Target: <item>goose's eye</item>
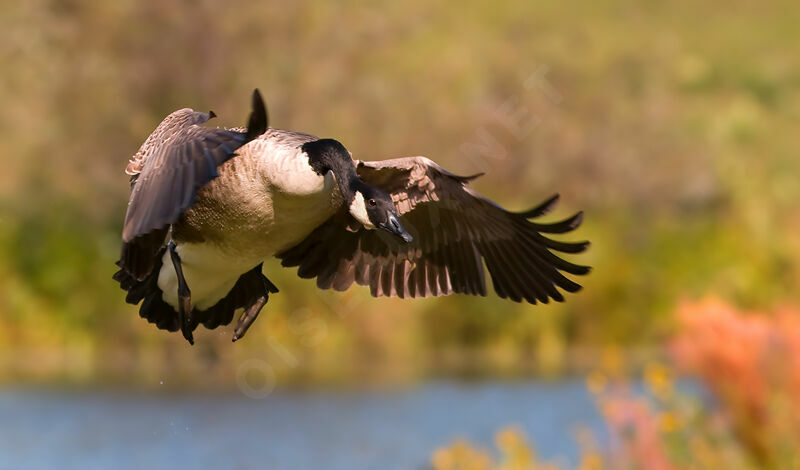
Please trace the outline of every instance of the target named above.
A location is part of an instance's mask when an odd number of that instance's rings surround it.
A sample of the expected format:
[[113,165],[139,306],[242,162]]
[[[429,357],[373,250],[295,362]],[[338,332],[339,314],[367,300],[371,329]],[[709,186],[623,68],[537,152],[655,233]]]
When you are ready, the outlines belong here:
[[369,199],[368,202],[369,206],[372,207],[376,207],[377,203],[376,203],[375,199]]

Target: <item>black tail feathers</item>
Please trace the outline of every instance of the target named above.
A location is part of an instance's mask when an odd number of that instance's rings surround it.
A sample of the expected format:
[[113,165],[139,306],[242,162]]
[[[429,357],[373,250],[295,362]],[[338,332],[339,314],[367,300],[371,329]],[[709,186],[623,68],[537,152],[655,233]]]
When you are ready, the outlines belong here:
[[[124,269],[120,269],[113,275],[113,279],[119,282],[121,288],[127,292],[126,302],[136,306],[143,300],[139,311],[141,317],[154,324],[160,329],[176,332],[180,329],[180,324],[177,311],[163,300],[162,292],[157,283],[158,277],[162,263],[162,258],[167,246],[160,250],[155,258],[155,265],[148,275],[142,280],[138,280]],[[116,264],[120,266],[120,261]]]
[[[158,286],[158,276],[162,263],[162,259],[166,246],[158,254],[154,268],[141,282],[123,269],[116,272],[113,276],[123,290],[127,291],[126,302],[135,305],[142,301],[139,311],[141,317],[154,324],[160,329],[174,332],[181,328],[177,311],[163,300],[161,290]],[[201,324],[207,328],[213,329],[221,325],[228,325],[232,320],[236,309],[249,307],[263,295],[268,297],[268,293],[277,293],[278,289],[264,276],[261,270],[262,265],[259,265],[239,277],[236,283],[227,296],[218,301],[214,306],[205,310],[195,310],[191,313],[195,324]]]

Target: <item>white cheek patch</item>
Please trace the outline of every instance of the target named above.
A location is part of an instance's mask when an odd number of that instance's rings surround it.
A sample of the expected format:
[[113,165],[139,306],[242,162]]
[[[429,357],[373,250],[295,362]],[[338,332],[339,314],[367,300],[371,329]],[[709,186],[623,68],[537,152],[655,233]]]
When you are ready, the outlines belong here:
[[361,223],[366,229],[373,229],[375,228],[374,224],[370,221],[367,213],[365,201],[363,196],[360,192],[356,192],[354,198],[349,207],[349,211],[353,217]]

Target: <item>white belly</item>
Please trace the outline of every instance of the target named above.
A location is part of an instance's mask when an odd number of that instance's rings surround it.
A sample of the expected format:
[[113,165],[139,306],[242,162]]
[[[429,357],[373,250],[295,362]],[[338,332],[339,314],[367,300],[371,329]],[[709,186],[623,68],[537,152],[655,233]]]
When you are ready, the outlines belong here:
[[[192,307],[197,309],[204,310],[213,306],[229,292],[240,276],[262,262],[243,258],[236,259],[214,245],[198,243],[177,245],[176,250],[180,258],[184,277],[191,292]],[[178,285],[177,276],[168,250],[162,258],[162,265],[158,279],[158,285],[162,292],[163,300],[177,310],[178,302],[177,293]]]

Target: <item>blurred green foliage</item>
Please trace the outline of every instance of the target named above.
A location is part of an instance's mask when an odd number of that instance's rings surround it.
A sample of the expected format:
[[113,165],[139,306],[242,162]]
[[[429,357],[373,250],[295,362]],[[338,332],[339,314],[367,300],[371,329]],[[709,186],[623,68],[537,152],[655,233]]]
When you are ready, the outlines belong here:
[[[156,380],[167,372],[178,380],[216,384],[234,381],[235,364],[253,356],[266,359],[278,376],[319,381],[368,376],[398,381],[431,373],[556,373],[590,362],[598,348],[616,344],[646,349],[669,333],[676,299],[713,291],[746,305],[798,298],[800,239],[797,126],[800,115],[800,12],[791,1],[753,2],[628,1],[580,2],[362,2],[130,1],[36,1],[2,3],[0,10],[0,156],[0,380]],[[195,348],[141,320],[112,280],[127,196],[126,161],[165,114],[183,106],[217,111],[219,125],[241,125],[247,112],[248,94],[257,86],[266,95],[273,126],[338,138],[361,160],[423,154],[460,174],[488,171],[474,187],[511,209],[523,209],[558,191],[564,196],[554,219],[584,209],[587,220],[576,236],[594,242],[589,252],[574,259],[595,267],[582,292],[563,304],[532,307],[489,298],[455,297],[409,301],[371,299],[363,288],[340,294],[321,291],[271,262],[265,270],[280,289],[244,341],[231,346],[227,329],[200,334]]]

